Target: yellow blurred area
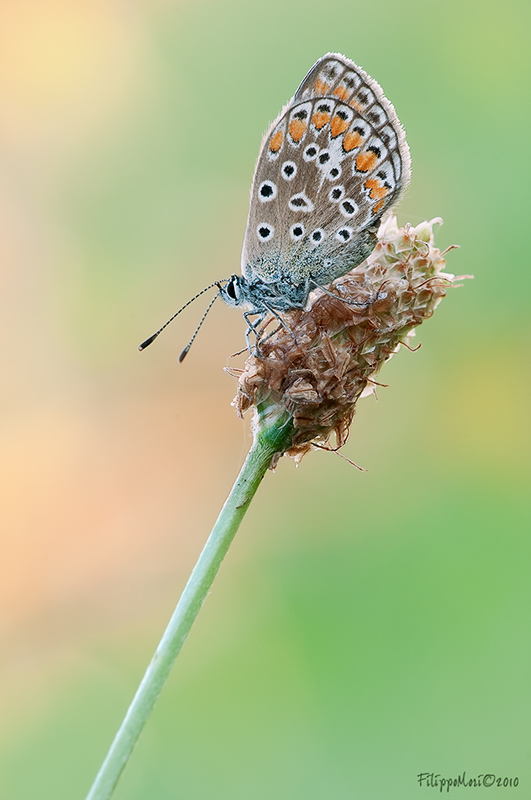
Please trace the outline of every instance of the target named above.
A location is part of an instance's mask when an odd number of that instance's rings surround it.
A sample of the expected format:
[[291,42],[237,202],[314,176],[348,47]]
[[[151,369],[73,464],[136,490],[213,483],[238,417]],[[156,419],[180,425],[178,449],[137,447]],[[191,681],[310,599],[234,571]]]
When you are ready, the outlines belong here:
[[[174,398],[152,398],[148,408],[152,426],[137,425],[146,416],[146,399],[120,403],[101,412],[84,412],[74,405],[42,408],[39,413],[11,423],[2,443],[2,517],[4,529],[3,545],[2,604],[6,611],[0,635],[13,635],[19,627],[42,621],[44,616],[68,597],[90,595],[93,584],[116,579],[117,572],[160,570],[163,547],[174,549],[164,533],[179,519],[181,546],[179,557],[190,561],[196,549],[188,538],[202,521],[205,526],[212,520],[199,509],[191,520],[191,508],[200,503],[208,480],[215,481],[222,462],[221,449],[230,444],[216,418],[210,415],[204,400],[191,398],[181,401],[177,419],[181,424],[178,436],[172,437],[174,450],[161,446],[168,435],[168,420],[176,421]],[[200,450],[196,425],[181,425],[186,416],[203,420],[200,434],[216,444],[206,460]],[[158,478],[155,486],[141,464],[157,464]],[[175,465],[175,454],[186,453],[186,467]],[[158,524],[153,532],[154,517]]]
[[27,147],[45,137],[48,143],[52,137],[57,137],[57,146],[64,145],[64,138],[93,136],[100,126],[109,123],[115,103],[121,104],[138,85],[141,75],[138,71],[141,42],[138,10],[133,2],[128,8],[120,9],[119,5],[101,0],[68,2],[59,0],[20,0],[20,2],[4,2],[0,10],[0,96],[2,119],[2,135],[12,147]]
[[[123,330],[127,322],[114,312],[112,336],[126,336],[120,354],[110,358],[113,364],[127,352],[128,366],[116,380],[98,366],[106,355],[82,350],[68,332],[70,305],[84,307],[80,292],[92,265],[68,220],[61,192],[74,175],[85,172],[85,159],[99,159],[109,131],[123,130],[150,105],[145,77],[150,68],[140,5],[99,2],[22,2],[2,5],[0,25],[0,99],[3,182],[0,197],[3,225],[0,248],[3,279],[2,319],[11,341],[1,357],[4,382],[1,473],[2,559],[2,615],[0,634],[18,640],[22,629],[49,624],[49,616],[75,598],[92,605],[94,587],[116,579],[116,571],[157,570],[165,560],[157,545],[180,518],[183,532],[181,558],[191,560],[197,550],[185,536],[206,529],[213,519],[196,508],[208,484],[209,473],[214,483],[227,439],[204,393],[180,377],[173,384],[180,396],[169,396],[152,369],[146,380],[147,359],[138,355],[135,340],[158,312],[139,322],[138,334]],[[89,331],[98,329],[97,299],[91,297],[85,312]],[[161,444],[175,420],[189,420],[174,431],[174,449],[164,452]],[[215,443],[206,459],[200,450],[203,440]],[[150,419],[150,431],[138,426],[138,420]],[[135,363],[135,385],[126,377]],[[221,376],[230,397],[232,380]],[[172,351],[171,370],[178,376]],[[175,456],[185,454],[180,466]],[[160,521],[153,532],[154,515]],[[239,452],[232,465],[237,470]]]

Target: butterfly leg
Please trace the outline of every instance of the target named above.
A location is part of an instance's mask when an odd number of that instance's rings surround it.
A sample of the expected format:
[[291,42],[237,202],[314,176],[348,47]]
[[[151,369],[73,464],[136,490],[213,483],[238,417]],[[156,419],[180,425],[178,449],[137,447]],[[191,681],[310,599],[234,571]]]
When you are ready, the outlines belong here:
[[263,304],[272,315],[278,320],[280,324],[291,336],[295,344],[297,344],[297,341],[295,335],[289,326],[285,322],[279,314],[270,306],[263,300]]
[[258,339],[262,341],[267,341],[272,335],[280,330],[281,326],[279,325],[263,339],[263,335],[273,320],[270,317],[262,326],[258,332]]
[[335,299],[339,299],[347,305],[352,306],[356,306],[364,309],[369,307],[380,298],[380,292],[378,291],[372,294],[368,301],[361,301],[349,300],[340,296],[340,295],[332,293],[322,286],[320,286],[312,280],[311,285],[312,289],[319,289],[329,296]]
[[[248,326],[245,335],[248,350],[251,355],[258,356],[258,341],[260,333],[258,329],[262,323],[267,313],[267,310],[258,314],[258,318],[254,323],[248,318],[252,315],[256,316],[256,312],[249,311],[242,314]],[[253,349],[249,337],[252,332],[255,336],[255,344]]]
[[[275,335],[280,330],[281,330],[282,326],[280,324],[272,331],[263,339],[262,338],[262,342],[266,342],[267,341]],[[264,332],[267,326],[268,325],[264,325],[260,331],[260,335]]]

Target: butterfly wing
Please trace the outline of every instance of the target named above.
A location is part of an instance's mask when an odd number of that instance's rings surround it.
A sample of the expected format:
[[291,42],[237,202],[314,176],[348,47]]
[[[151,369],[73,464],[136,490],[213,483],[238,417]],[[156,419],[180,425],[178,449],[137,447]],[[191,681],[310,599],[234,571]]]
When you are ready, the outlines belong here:
[[249,215],[242,256],[242,274],[251,282],[256,279],[271,283],[286,279],[298,285],[310,277],[321,286],[347,272],[363,260],[374,247],[376,229],[382,214],[398,200],[410,179],[410,157],[404,131],[391,104],[386,98],[379,84],[347,58],[338,54],[327,54],[314,65],[302,82],[294,96],[268,130],[263,140],[253,180]]

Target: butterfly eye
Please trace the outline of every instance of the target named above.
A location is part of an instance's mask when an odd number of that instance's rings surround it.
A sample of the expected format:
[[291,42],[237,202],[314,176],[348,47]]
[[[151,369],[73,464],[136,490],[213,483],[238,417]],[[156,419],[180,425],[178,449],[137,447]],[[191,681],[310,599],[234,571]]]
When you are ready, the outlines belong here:
[[234,283],[236,283],[232,280],[227,284],[226,288],[226,292],[229,297],[233,300],[237,299],[236,289]]

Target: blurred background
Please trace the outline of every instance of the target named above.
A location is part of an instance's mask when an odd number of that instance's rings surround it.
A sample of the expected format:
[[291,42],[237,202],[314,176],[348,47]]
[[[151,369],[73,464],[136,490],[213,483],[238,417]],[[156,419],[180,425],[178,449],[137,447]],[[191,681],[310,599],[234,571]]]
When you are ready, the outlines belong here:
[[362,474],[332,454],[316,451],[297,468],[286,458],[265,478],[115,795],[118,799],[410,799],[418,794],[419,772],[519,777],[518,789],[498,789],[496,797],[529,797],[529,523],[523,489],[527,483],[525,365],[528,352],[528,169],[519,148],[529,127],[529,3],[483,1],[345,3],[231,0],[4,0],[0,11],[2,428],[1,457],[1,796],[11,800],[84,798],[250,444],[249,427],[230,408],[236,381],[222,370],[244,342],[241,314],[216,305],[186,362],[176,364],[207,302],[194,305],[145,353],[136,347],[202,286],[239,270],[250,183],[262,135],[316,59],[329,50],[346,53],[380,82],[408,132],[414,179],[398,213],[401,223],[443,216],[438,246],[462,245],[448,254],[447,271],[476,275],[448,296],[418,334],[419,352],[403,351],[382,370],[379,397],[361,400],[345,454],[369,470]]

